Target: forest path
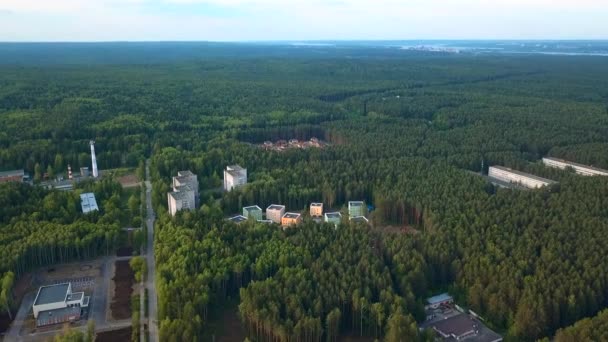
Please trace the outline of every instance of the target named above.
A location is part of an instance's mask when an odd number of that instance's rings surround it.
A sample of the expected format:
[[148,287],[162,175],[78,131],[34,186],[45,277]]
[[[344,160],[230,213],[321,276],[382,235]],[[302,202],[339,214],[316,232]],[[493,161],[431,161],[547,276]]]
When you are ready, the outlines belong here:
[[154,245],[154,223],[155,215],[152,206],[151,194],[152,188],[150,180],[150,162],[149,158],[146,162],[146,179],[145,183],[146,189],[146,198],[147,216],[146,220],[147,228],[147,243],[146,250],[147,272],[145,285],[148,292],[148,315],[149,342],[158,342],[157,296],[155,280],[156,279],[155,268]]

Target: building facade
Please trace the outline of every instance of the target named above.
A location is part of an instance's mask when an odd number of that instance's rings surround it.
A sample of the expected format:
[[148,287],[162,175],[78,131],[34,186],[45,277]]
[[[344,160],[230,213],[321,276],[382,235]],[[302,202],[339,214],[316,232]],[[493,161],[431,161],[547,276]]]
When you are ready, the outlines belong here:
[[605,170],[573,162],[570,162],[562,159],[547,157],[541,159],[546,166],[555,168],[562,169],[572,168],[577,174],[585,176],[608,176],[608,170]]
[[348,203],[348,207],[349,217],[354,217],[365,216],[366,212],[365,207],[365,203],[362,201],[349,201]]
[[284,216],[285,212],[285,206],[281,205],[271,204],[266,210],[266,219],[270,220],[280,225],[282,221],[282,217]]
[[301,223],[302,223],[303,219],[302,220],[302,215],[298,213],[293,213],[289,212],[284,214],[281,220],[281,224],[283,228],[285,228],[297,225]]
[[226,166],[226,168],[224,171],[224,191],[230,191],[234,188],[237,188],[246,184],[247,184],[247,169],[237,165]]
[[179,210],[194,210],[198,205],[199,198],[198,191],[199,184],[196,175],[189,171],[179,171],[177,177],[173,177],[172,186],[173,184],[173,191],[167,194],[168,200],[168,205],[169,213],[174,217]]
[[257,221],[262,220],[263,218],[263,212],[262,210],[259,206],[255,205],[254,206],[250,206],[246,207],[243,208],[243,216],[247,218],[251,218]]
[[4,171],[0,172],[0,183],[11,182],[23,183],[25,176],[25,172],[22,169],[20,170]]
[[322,217],[323,215],[323,203],[311,203],[310,208],[310,216],[313,217]]
[[533,189],[539,188],[550,185],[557,182],[547,179],[515,170],[506,167],[498,166],[490,166],[488,176],[494,178],[510,183],[518,184],[528,188]]

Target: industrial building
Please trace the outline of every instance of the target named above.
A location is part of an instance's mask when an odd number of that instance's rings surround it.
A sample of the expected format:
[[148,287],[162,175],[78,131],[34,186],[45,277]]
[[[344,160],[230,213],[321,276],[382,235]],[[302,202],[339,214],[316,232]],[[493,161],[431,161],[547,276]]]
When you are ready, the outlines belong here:
[[336,225],[336,226],[340,224],[341,222],[342,216],[340,212],[332,212],[328,213],[325,213],[324,216],[324,222],[328,223],[332,223]]
[[0,172],[0,183],[11,182],[13,182],[22,183],[26,177],[23,169],[19,170],[4,171]]
[[348,207],[349,217],[354,217],[365,216],[366,213],[365,208],[365,203],[362,201],[349,201],[348,203]]
[[505,182],[517,184],[532,189],[539,188],[557,183],[555,181],[543,178],[515,170],[506,167],[498,166],[490,166],[488,176]]
[[310,216],[313,217],[322,217],[323,215],[323,203],[311,203],[310,208]]
[[86,214],[87,213],[99,210],[95,197],[93,193],[84,193],[80,195],[82,212]]
[[232,165],[225,168],[224,173],[224,191],[230,191],[235,187],[237,188],[246,184],[247,184],[247,169],[242,167],[238,165]]
[[546,166],[555,168],[562,169],[572,168],[577,174],[585,176],[608,176],[608,170],[606,170],[573,162],[568,161],[561,159],[548,157],[541,159]]
[[285,214],[285,206],[281,205],[271,204],[266,210],[266,219],[270,220],[278,224],[281,224],[282,220],[282,218]]
[[246,217],[241,215],[237,215],[237,216],[232,217],[228,219],[228,220],[237,224],[239,224],[243,222],[245,222],[249,219]]
[[71,283],[63,283],[59,284],[44,286],[40,287],[37,294],[32,308],[36,320],[37,326],[43,326],[73,321],[80,319],[81,313],[81,309],[88,307],[89,303],[90,297],[84,295],[84,292],[72,292],[72,288]]
[[302,223],[303,219],[302,220],[302,215],[298,213],[294,213],[288,212],[286,213],[285,213],[281,220],[281,224],[283,228],[286,228],[292,226],[298,225],[298,224]]
[[190,171],[179,171],[177,177],[173,177],[172,186],[173,184],[173,191],[168,193],[168,206],[170,214],[173,216],[180,210],[193,210],[197,207],[198,201],[198,188],[199,186],[197,176]]
[[259,206],[255,205],[254,206],[250,206],[246,207],[243,208],[243,216],[247,218],[251,218],[257,220],[255,221],[259,221],[263,219],[263,212],[262,210]]

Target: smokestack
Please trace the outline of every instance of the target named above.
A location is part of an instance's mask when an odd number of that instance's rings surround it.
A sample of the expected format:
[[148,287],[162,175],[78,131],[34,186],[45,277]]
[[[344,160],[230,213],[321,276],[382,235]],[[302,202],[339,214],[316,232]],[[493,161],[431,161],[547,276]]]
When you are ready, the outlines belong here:
[[71,167],[71,166],[69,163],[67,167],[68,173],[68,179],[72,180],[73,178]]
[[94,145],[95,141],[92,140],[90,141],[91,151],[92,169],[93,177],[96,178],[98,177],[98,170],[97,165],[95,152]]

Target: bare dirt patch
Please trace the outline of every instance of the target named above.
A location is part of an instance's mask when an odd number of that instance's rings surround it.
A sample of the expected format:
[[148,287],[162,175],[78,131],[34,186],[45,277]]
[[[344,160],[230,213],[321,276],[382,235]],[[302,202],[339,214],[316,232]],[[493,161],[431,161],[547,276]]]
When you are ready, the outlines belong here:
[[108,331],[97,333],[95,340],[97,342],[110,342],[129,341],[131,340],[132,328],[130,327],[121,329]]
[[131,310],[130,306],[133,289],[133,285],[135,281],[134,273],[130,267],[128,260],[115,261],[115,270],[114,277],[112,278],[114,285],[114,292],[111,304],[110,306],[112,318],[116,320],[129,319],[131,316]]
[[118,257],[131,256],[133,255],[133,248],[129,246],[125,247],[119,247],[117,251],[117,255]]
[[140,181],[136,175],[132,174],[128,174],[117,178],[117,180],[121,185],[124,188],[135,187],[140,185]]

